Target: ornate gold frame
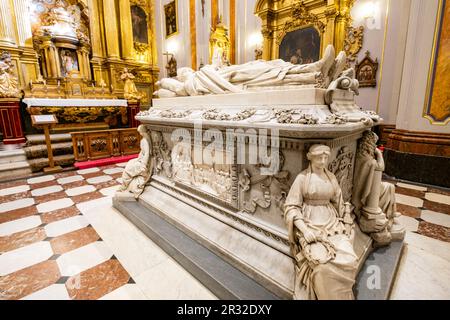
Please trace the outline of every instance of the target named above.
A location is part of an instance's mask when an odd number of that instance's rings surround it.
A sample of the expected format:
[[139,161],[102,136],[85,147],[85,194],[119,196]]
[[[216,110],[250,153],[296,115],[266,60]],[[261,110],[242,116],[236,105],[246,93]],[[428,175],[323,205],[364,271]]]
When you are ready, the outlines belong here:
[[[434,36],[433,43],[432,53],[430,61],[430,65],[428,75],[425,100],[424,105],[422,117],[430,121],[431,125],[439,125],[446,126],[450,121],[450,115],[443,121],[436,121],[433,116],[430,112],[431,101],[434,84],[434,80],[433,78],[437,64],[438,52],[438,45],[440,33],[443,26],[444,14],[444,5],[446,0],[439,0],[439,5],[436,20]],[[450,6],[450,3],[446,4]]]
[[[366,55],[361,61],[356,63],[355,70],[356,74],[356,78],[359,82],[359,86],[360,88],[367,87],[376,87],[377,85],[377,74],[379,66],[378,59],[376,57],[374,61],[371,56],[369,51],[366,51]],[[372,72],[372,75],[370,79],[361,79],[361,71],[364,66],[369,66]]]
[[[174,36],[179,34],[179,28],[178,9],[178,0],[174,0],[164,5],[164,27],[165,39],[168,39]],[[166,30],[166,21],[165,8],[172,2],[176,3],[175,4],[175,8],[176,22],[177,31],[169,35],[167,35]]]
[[317,29],[321,37],[321,57],[326,47],[330,44],[334,45],[337,52],[344,50],[344,43],[351,21],[350,10],[355,0],[311,0],[307,1],[301,0],[288,0],[282,1],[258,0],[255,7],[255,14],[262,19],[262,33],[264,38],[263,51],[263,59],[268,60],[277,59],[279,56],[279,47],[283,38],[286,33],[312,26]]

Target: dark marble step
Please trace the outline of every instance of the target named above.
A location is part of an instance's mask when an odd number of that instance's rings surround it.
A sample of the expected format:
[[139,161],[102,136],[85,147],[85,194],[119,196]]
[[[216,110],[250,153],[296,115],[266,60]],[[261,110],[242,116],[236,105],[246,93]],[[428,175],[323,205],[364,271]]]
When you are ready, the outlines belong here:
[[[31,135],[26,135],[27,143],[26,141],[27,146],[38,145],[45,145],[46,143],[44,134],[35,134]],[[72,142],[71,134],[50,134],[50,138],[52,143]]]
[[[75,161],[74,156],[73,154],[63,154],[65,155],[60,155],[54,156],[54,159],[55,165],[59,166],[64,167],[72,166],[73,165]],[[49,165],[49,161],[48,158],[44,158],[29,159],[28,162],[33,172],[37,172],[41,170]]]
[[235,300],[278,300],[279,298],[252,279],[240,271],[169,223],[137,202],[122,202],[113,201],[116,208],[168,254],[196,278],[215,295],[220,299]]
[[[39,158],[44,158],[48,157],[47,147],[44,143],[44,145],[33,145],[25,147],[24,148],[28,160]],[[62,155],[66,155],[73,154],[73,147],[72,142],[63,142],[61,143],[52,143],[52,152],[54,156]]]
[[[113,199],[114,207],[118,210],[159,246],[214,294],[221,299],[264,300],[281,299],[261,285],[197,242],[173,225],[169,223],[140,203],[135,201],[121,201]],[[395,241],[389,246],[377,249],[370,253],[357,278],[355,289],[355,296],[357,300],[383,300],[388,299],[395,277],[403,249],[403,241]]]

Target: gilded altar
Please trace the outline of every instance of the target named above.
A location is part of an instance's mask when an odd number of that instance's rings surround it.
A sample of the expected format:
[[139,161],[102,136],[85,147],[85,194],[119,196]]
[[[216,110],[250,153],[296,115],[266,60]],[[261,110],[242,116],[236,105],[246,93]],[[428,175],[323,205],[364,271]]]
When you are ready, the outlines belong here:
[[[103,99],[123,98],[124,85],[120,78],[122,71],[126,66],[134,76],[137,89],[143,96],[141,104],[143,108],[150,106],[150,100],[158,74],[155,30],[154,5],[150,0],[93,1],[77,0],[16,0],[7,2],[0,7],[0,23],[4,28],[4,33],[0,34],[0,51],[6,50],[11,56],[11,61],[18,79],[18,89],[23,92],[25,98],[70,98]],[[78,80],[73,82],[74,74]]]
[[54,127],[53,131],[69,131],[87,129],[107,129],[127,126],[129,121],[127,113],[127,101],[120,99],[105,99],[101,100],[91,99],[48,99],[31,98],[22,100],[27,106],[27,110],[30,115],[35,115],[54,114],[58,120],[58,124]]

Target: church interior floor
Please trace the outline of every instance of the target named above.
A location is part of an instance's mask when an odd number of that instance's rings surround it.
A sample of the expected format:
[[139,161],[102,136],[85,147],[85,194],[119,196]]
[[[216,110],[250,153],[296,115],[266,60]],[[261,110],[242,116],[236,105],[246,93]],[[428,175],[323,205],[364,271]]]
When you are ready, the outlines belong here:
[[[117,211],[112,208],[112,196],[118,187],[125,163],[103,167],[62,173],[0,183],[0,299],[215,299],[214,295],[194,278]],[[407,231],[406,244],[397,275],[391,294],[391,299],[450,299],[450,193],[436,188],[416,186],[412,184],[396,183],[397,209],[404,215],[400,218]]]

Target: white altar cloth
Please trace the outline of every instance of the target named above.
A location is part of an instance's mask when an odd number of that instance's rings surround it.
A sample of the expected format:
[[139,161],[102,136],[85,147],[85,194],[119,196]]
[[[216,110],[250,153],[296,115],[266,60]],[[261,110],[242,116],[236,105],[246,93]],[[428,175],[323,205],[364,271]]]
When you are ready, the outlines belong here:
[[29,107],[37,106],[38,107],[114,107],[112,106],[127,107],[127,100],[123,99],[55,99],[33,98],[27,98],[22,100]]

